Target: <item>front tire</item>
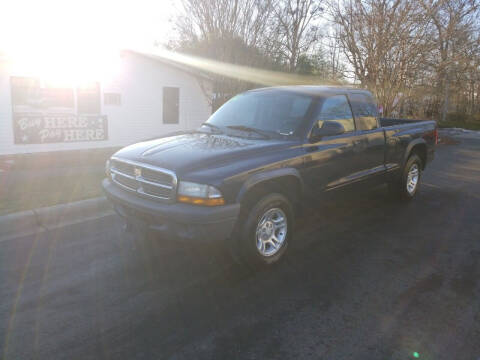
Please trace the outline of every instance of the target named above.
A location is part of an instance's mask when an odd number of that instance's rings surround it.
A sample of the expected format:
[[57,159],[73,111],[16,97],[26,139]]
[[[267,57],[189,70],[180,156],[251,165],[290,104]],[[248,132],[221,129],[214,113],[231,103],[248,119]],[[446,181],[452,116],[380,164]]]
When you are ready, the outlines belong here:
[[256,268],[266,267],[279,261],[284,256],[292,236],[294,223],[294,213],[293,208],[289,200],[284,195],[277,193],[267,195],[262,198],[250,209],[244,219],[246,219],[241,227],[238,246],[241,261],[251,267]]
[[423,166],[422,160],[420,158],[417,154],[412,154],[407,161],[401,175],[399,179],[388,184],[389,188],[389,192],[395,197],[404,200],[408,201],[414,198],[419,189]]

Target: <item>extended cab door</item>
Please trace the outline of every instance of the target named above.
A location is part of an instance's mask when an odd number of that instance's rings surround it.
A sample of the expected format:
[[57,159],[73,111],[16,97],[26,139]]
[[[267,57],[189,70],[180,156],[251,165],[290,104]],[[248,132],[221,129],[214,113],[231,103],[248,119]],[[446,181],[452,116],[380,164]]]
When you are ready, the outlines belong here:
[[355,120],[358,143],[358,150],[363,155],[358,158],[360,171],[356,176],[359,181],[364,180],[369,180],[369,182],[382,182],[386,170],[384,162],[385,154],[385,134],[383,129],[379,126],[377,106],[372,96],[366,92],[353,92],[348,95],[352,107]]
[[337,122],[344,126],[345,133],[334,136],[325,136],[319,139],[312,140],[304,146],[307,153],[305,157],[305,172],[304,181],[312,193],[319,194],[326,190],[337,188],[350,183],[356,174],[361,171],[363,167],[361,159],[362,155],[358,146],[361,139],[355,130],[355,125],[352,112],[346,95],[332,95],[321,100],[313,114],[313,127],[321,128],[325,122]]

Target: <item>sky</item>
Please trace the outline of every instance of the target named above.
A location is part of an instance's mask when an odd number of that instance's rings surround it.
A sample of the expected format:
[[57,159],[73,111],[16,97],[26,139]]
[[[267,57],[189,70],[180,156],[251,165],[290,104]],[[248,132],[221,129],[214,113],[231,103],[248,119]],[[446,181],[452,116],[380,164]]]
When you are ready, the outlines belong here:
[[112,49],[149,46],[155,41],[163,42],[168,40],[170,26],[169,21],[175,11],[174,0],[135,0],[129,1],[115,0],[4,0],[0,6],[0,51],[12,54],[20,54],[50,52],[66,52],[75,53],[87,51],[104,51]]
[[[152,49],[155,43],[167,43],[169,39],[174,38],[172,26],[175,15],[179,12],[179,0],[4,0],[0,0],[0,60],[4,57],[8,58],[10,72],[19,75],[45,78],[54,83],[78,84],[93,79],[106,79],[115,76],[119,70],[118,49],[131,49],[144,52],[156,52],[161,49]],[[205,63],[204,59],[187,59],[189,65],[217,70],[222,64]],[[224,70],[228,74],[234,73],[251,75],[252,69],[240,68]],[[268,78],[267,85],[272,82],[272,74],[260,74]],[[281,82],[287,81],[282,76]]]
[[21,0],[0,0],[0,58],[8,58],[9,71],[27,76],[39,76],[55,82],[75,83],[92,78],[114,75],[119,49],[147,50],[152,48],[155,42],[166,43],[172,35],[172,19],[176,13],[175,0]]

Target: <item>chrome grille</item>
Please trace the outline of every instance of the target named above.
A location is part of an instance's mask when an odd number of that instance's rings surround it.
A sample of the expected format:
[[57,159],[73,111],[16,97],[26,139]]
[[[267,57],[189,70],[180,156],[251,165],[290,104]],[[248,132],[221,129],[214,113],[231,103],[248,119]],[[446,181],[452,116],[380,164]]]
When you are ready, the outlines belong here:
[[110,171],[113,182],[123,188],[127,190],[135,192],[142,196],[156,199],[164,201],[171,201],[175,200],[177,181],[176,175],[171,171],[146,164],[118,158],[112,158]]

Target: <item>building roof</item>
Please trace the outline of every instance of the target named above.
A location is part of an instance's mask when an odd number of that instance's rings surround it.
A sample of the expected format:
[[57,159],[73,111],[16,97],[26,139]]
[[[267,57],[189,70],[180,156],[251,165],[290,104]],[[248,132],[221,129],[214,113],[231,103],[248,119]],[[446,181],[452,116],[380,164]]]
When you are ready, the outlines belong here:
[[179,70],[183,71],[192,75],[198,77],[211,81],[212,79],[209,75],[204,72],[174,60],[166,57],[159,54],[128,49],[125,49],[120,52],[124,53],[128,53],[139,56],[147,58],[161,63],[165,65],[173,67]]
[[251,92],[262,91],[278,91],[297,92],[316,96],[323,95],[342,94],[346,94],[354,92],[357,93],[362,93],[371,94],[368,90],[363,89],[354,87],[350,85],[346,86],[336,86],[314,85],[290,85],[288,86],[280,86],[260,88],[250,90]]

